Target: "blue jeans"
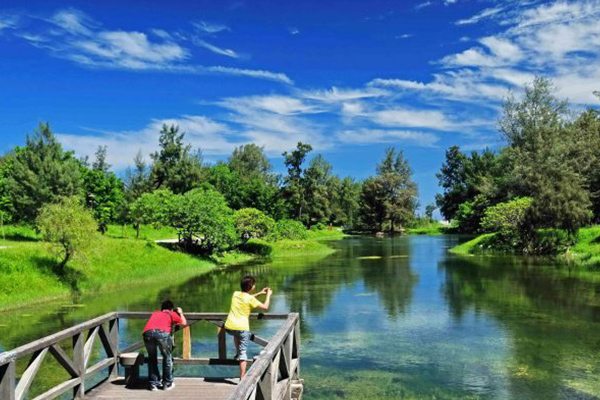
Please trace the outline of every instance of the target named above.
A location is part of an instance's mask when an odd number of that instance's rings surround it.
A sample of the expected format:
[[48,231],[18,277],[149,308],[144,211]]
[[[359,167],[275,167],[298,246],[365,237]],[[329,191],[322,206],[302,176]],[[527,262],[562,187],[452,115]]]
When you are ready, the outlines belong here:
[[159,350],[163,358],[163,375],[162,384],[172,384],[173,380],[173,359],[172,355],[173,349],[171,337],[169,333],[157,330],[146,331],[143,335],[144,342],[148,355],[148,372],[150,385],[157,386],[161,383],[160,374],[158,367],[157,353],[157,349]]
[[251,338],[251,332],[244,330],[232,330],[226,329],[226,332],[231,335],[238,339],[240,345],[236,349],[236,358],[240,361],[247,361],[248,359],[247,354],[247,350],[248,344]]

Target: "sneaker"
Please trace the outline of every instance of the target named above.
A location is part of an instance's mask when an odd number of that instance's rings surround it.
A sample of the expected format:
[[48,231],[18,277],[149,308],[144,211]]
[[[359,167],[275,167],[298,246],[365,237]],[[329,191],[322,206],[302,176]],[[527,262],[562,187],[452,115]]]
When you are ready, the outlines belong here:
[[163,386],[159,384],[157,385],[150,385],[150,391],[156,391],[160,389],[163,389]]
[[173,383],[168,383],[163,385],[163,390],[168,391],[174,388],[175,386],[175,384]]

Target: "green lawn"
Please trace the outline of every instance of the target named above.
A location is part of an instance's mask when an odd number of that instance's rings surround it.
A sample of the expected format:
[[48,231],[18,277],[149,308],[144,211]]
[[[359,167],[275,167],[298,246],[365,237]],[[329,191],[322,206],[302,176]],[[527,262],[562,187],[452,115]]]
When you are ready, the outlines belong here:
[[323,241],[343,238],[343,234],[339,230],[310,232],[308,240],[283,240],[273,243],[253,239],[245,251],[236,250],[208,258],[197,257],[182,252],[169,250],[157,244],[152,240],[174,238],[177,234],[171,229],[154,230],[150,227],[142,227],[140,236],[149,240],[135,238],[135,232],[131,227],[126,230],[119,226],[110,226],[106,236],[98,235],[94,243],[86,253],[69,262],[67,271],[61,275],[55,270],[58,259],[52,247],[40,239],[32,228],[9,226],[4,229],[4,240],[0,231],[0,300],[0,308],[12,308],[70,295],[74,291],[91,292],[159,281],[166,276],[175,279],[205,273],[220,265],[240,264],[261,256],[278,258],[302,255],[324,256],[334,251]]

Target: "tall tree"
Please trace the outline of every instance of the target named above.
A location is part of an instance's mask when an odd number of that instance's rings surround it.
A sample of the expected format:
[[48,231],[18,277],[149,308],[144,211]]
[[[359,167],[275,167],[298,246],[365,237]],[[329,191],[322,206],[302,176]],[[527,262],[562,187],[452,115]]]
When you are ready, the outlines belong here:
[[264,152],[264,148],[256,145],[257,144],[246,144],[235,148],[228,161],[228,164],[231,170],[237,172],[241,177],[254,178],[258,177],[265,178],[269,175],[272,167]]
[[284,162],[288,170],[288,174],[284,179],[283,195],[287,203],[292,217],[298,220],[302,220],[305,203],[306,180],[304,175],[304,171],[302,167],[307,155],[312,149],[311,145],[298,142],[296,149],[289,153],[283,152]]
[[361,183],[356,181],[349,177],[346,177],[341,181],[337,198],[337,210],[339,210],[334,221],[334,223],[350,228],[354,228],[357,223],[360,204],[360,196],[362,185]]
[[590,217],[591,203],[589,193],[585,187],[585,180],[582,174],[582,158],[577,156],[577,152],[568,151],[573,147],[574,130],[569,122],[567,102],[556,99],[553,92],[554,88],[548,80],[536,78],[532,86],[526,86],[524,96],[520,101],[509,96],[504,106],[504,113],[500,123],[500,130],[510,147],[515,159],[514,168],[512,176],[523,185],[525,195],[533,198],[532,206],[528,209],[530,223],[527,225],[532,228],[545,228],[549,227],[564,229],[573,235]]
[[142,194],[150,192],[152,188],[150,180],[148,168],[142,155],[141,150],[139,150],[134,157],[134,167],[126,169],[125,178],[125,198],[128,203],[132,203],[139,198]]
[[332,178],[331,173],[332,167],[321,154],[312,159],[309,166],[304,173],[305,185],[305,195],[304,193],[305,205],[304,222],[307,227],[320,223],[324,223],[328,222],[332,212],[332,194],[329,187]]
[[12,220],[14,212],[10,191],[9,180],[12,173],[13,165],[14,161],[12,155],[8,154],[0,158],[0,228],[2,231],[2,235],[4,238],[4,225]]
[[362,212],[363,220],[367,226],[375,227],[382,231],[384,227],[384,222],[388,222],[390,231],[395,232],[398,225],[402,226],[414,217],[414,213],[417,203],[417,186],[411,179],[412,172],[407,160],[405,160],[401,151],[396,153],[395,148],[387,148],[385,157],[377,167],[378,176],[367,179],[363,184],[362,197]]
[[151,155],[154,162],[151,169],[151,178],[154,188],[163,188],[168,189],[176,193],[184,193],[199,185],[202,179],[202,160],[200,152],[193,154],[191,145],[185,145],[183,141],[185,136],[184,132],[179,133],[179,127],[175,125],[168,126],[163,124],[159,139],[159,150]]
[[65,152],[54,136],[49,125],[45,123],[40,125],[33,135],[27,137],[27,143],[25,147],[16,149],[14,157],[13,169],[9,182],[11,197],[17,219],[29,222],[33,221],[44,204],[56,202],[60,197],[66,197],[81,194],[82,182],[80,164],[74,157],[72,152]]
[[110,166],[106,163],[106,147],[101,146],[96,153],[96,157],[91,170],[82,166],[83,185],[86,202],[86,205],[91,209],[98,224],[99,230],[103,235],[106,231],[109,223],[114,222],[119,216],[124,199],[123,195],[124,183],[111,171],[109,171]]

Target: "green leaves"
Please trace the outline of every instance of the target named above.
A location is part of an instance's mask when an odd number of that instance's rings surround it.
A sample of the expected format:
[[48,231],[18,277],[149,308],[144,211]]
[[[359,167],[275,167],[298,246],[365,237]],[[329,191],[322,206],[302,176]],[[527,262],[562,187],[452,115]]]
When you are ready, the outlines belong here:
[[272,232],[275,226],[275,221],[257,209],[251,208],[244,208],[234,212],[234,222],[236,231],[243,244],[252,238],[261,238],[267,236]]
[[76,254],[84,252],[94,240],[97,228],[97,224],[90,211],[86,210],[77,197],[66,197],[60,199],[57,203],[45,205],[40,211],[36,223],[41,235],[45,241],[50,242],[56,249],[62,259],[58,267],[62,270],[68,261],[73,258]]

